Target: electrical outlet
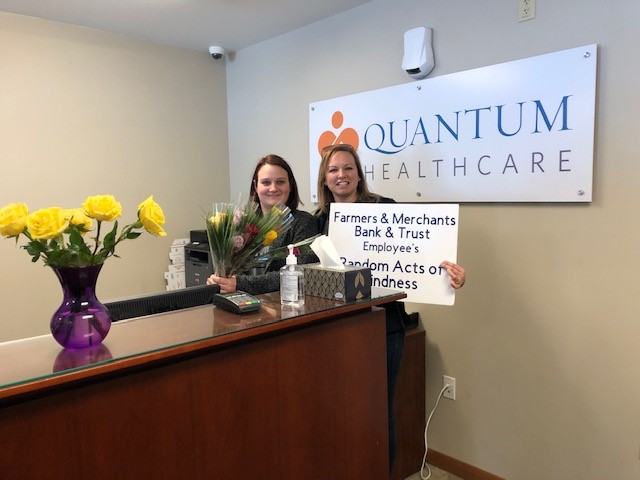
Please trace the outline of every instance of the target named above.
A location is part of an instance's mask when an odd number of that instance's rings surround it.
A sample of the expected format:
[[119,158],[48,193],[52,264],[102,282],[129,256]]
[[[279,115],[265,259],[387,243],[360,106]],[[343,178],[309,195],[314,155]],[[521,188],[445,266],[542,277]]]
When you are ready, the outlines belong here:
[[519,4],[518,11],[518,21],[521,22],[534,19],[536,15],[536,0],[518,0]]
[[449,385],[444,392],[443,396],[450,399],[455,400],[456,398],[456,381],[454,377],[443,375],[443,388],[448,384]]

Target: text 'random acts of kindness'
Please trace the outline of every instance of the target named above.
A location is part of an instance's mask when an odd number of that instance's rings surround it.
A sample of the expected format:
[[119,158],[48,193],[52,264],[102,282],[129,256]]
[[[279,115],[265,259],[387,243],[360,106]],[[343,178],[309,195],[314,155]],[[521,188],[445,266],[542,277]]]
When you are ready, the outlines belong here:
[[330,237],[345,264],[371,268],[374,286],[406,291],[408,302],[453,305],[455,298],[454,289],[450,287],[447,272],[438,265],[444,260],[456,262],[459,215],[459,206],[455,204],[394,204],[332,203],[330,215]]

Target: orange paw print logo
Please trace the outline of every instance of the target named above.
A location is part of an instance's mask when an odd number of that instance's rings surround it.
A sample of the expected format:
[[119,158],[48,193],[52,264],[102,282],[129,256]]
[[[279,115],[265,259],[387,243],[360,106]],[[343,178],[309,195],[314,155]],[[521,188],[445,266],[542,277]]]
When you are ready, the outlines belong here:
[[331,123],[334,130],[338,130],[338,134],[334,133],[333,131],[327,130],[320,135],[318,142],[318,151],[320,155],[322,155],[322,151],[325,147],[342,143],[351,145],[354,149],[358,150],[359,140],[359,136],[355,129],[348,127],[340,130],[344,122],[344,118],[341,111],[337,111],[332,114]]

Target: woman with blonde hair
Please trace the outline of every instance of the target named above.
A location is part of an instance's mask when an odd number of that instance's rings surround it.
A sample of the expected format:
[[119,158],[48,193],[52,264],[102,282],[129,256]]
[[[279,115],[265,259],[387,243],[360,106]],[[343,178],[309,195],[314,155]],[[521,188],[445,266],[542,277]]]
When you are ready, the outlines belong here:
[[[317,187],[319,204],[315,213],[318,218],[319,231],[327,235],[330,203],[396,203],[393,199],[381,196],[370,191],[366,182],[358,153],[350,144],[336,144],[324,148],[318,174]],[[404,347],[405,325],[409,319],[402,302],[393,302],[386,305],[387,343],[387,367],[390,469],[392,470],[395,457],[395,428],[393,410],[393,398]],[[440,264],[451,277],[450,283],[453,288],[461,288],[465,282],[465,270],[460,265],[445,261]]]

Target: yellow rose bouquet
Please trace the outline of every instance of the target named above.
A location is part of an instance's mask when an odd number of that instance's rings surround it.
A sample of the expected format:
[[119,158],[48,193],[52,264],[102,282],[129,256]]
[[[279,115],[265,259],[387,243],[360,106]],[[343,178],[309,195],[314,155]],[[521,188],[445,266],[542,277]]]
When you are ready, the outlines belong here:
[[[111,195],[98,195],[88,197],[81,208],[66,209],[58,207],[44,208],[29,214],[27,205],[23,203],[8,204],[0,210],[0,235],[18,240],[22,234],[29,240],[22,247],[31,255],[33,263],[43,258],[45,265],[56,267],[71,267],[103,264],[108,257],[115,256],[115,248],[121,242],[128,239],[134,239],[141,235],[143,229],[155,236],[166,236],[163,227],[165,221],[164,212],[151,196],[138,205],[138,219],[134,223],[127,225],[118,233],[118,219],[122,214],[121,204]],[[114,222],[112,228],[102,237],[103,222]],[[95,235],[90,234],[96,221]],[[89,236],[90,242],[85,242],[85,236]]]
[[215,204],[213,211],[206,219],[206,227],[215,275],[228,277],[245,272],[253,268],[262,266],[269,261],[268,248],[275,239],[282,235],[290,228],[293,221],[293,216],[289,208],[285,206],[274,206],[270,211],[263,214],[255,203],[249,202],[245,205],[231,204],[225,203]]

